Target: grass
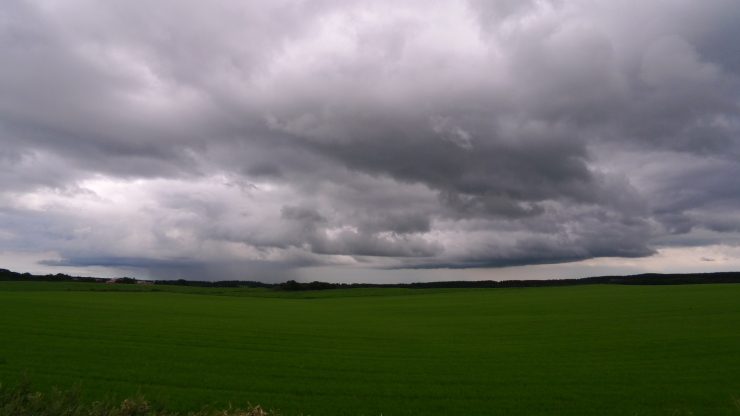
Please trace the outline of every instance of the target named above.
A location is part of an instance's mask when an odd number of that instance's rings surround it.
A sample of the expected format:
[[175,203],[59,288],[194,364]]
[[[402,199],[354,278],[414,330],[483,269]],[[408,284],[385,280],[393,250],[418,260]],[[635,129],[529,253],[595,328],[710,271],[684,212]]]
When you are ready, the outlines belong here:
[[[168,411],[164,402],[151,402],[146,400],[140,395],[117,402],[114,398],[108,397],[89,404],[82,403],[79,385],[65,391],[53,389],[50,394],[45,395],[40,392],[32,392],[30,380],[25,374],[18,387],[0,386],[0,416],[178,416],[178,414]],[[250,406],[246,410],[230,408],[222,410],[203,409],[196,412],[189,412],[188,416],[280,416],[273,412],[266,412],[259,406]]]
[[150,397],[169,396],[172,411],[198,410],[205,404],[246,408],[252,402],[287,415],[431,415],[435,414],[508,415],[734,415],[739,413],[733,398],[740,394],[740,285],[642,286],[597,285],[561,287],[496,289],[339,289],[316,292],[276,292],[262,289],[167,287],[45,282],[0,282],[0,380],[12,380],[27,369],[43,391],[81,381],[85,401],[101,400],[109,393],[132,398],[140,391]]

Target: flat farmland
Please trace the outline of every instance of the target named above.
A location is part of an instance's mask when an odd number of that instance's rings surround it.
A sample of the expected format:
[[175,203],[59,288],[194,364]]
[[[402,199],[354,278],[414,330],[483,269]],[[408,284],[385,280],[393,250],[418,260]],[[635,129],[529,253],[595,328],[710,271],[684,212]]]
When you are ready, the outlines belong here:
[[248,402],[279,410],[284,415],[599,415],[740,415],[732,397],[740,397],[740,285],[631,286],[613,285],[494,289],[340,289],[311,292],[275,292],[263,289],[207,289],[184,287],[35,282],[0,282],[0,382],[11,385],[27,370],[37,390],[48,391],[53,385],[64,389],[81,380],[85,398],[91,401],[110,393],[122,398],[142,391],[147,397],[168,396],[171,409],[186,412],[207,404],[245,406]]

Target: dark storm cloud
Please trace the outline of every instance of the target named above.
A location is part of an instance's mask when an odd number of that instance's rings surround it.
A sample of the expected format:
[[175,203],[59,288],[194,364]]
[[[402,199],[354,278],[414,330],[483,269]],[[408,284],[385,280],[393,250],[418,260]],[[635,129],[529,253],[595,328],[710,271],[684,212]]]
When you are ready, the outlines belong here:
[[440,202],[465,217],[479,215],[499,215],[513,218],[541,213],[536,206],[528,207],[521,204],[555,198],[568,198],[578,201],[595,202],[598,193],[593,173],[586,167],[587,155],[583,144],[550,136],[542,141],[524,139],[518,144],[498,143],[495,138],[483,138],[475,142],[475,149],[467,149],[433,137],[424,137],[425,126],[416,126],[420,135],[415,137],[405,132],[362,131],[370,137],[349,143],[317,145],[318,150],[344,162],[348,167],[361,171],[386,174],[401,182],[422,183],[440,192]]
[[381,267],[489,267],[566,262],[597,257],[642,257],[696,230],[711,230],[714,245],[740,229],[737,213],[740,127],[739,6],[734,0],[684,2],[669,7],[659,2],[508,1],[358,3],[325,1],[252,3],[210,2],[76,2],[9,1],[0,6],[0,213],[2,246],[6,251],[37,249],[61,253],[57,264],[138,267],[148,270],[219,270],[234,275],[242,263],[246,269],[284,270],[305,265],[368,263]]

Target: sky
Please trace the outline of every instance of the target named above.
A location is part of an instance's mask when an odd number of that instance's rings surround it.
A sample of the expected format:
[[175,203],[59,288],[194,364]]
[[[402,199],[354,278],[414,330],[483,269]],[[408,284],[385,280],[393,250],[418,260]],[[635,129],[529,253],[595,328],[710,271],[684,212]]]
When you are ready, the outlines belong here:
[[151,279],[370,282],[571,278],[615,274],[740,270],[740,21],[738,0],[392,0],[151,1],[133,0],[3,0],[0,11],[0,267],[22,272]]

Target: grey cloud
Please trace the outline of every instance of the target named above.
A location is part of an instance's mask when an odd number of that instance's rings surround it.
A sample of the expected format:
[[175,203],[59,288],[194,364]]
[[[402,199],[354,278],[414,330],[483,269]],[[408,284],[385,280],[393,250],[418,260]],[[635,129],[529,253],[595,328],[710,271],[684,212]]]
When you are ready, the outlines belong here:
[[696,44],[698,52],[708,61],[713,62],[720,66],[725,70],[736,74],[740,74],[740,46],[736,41],[740,36],[740,30],[737,26],[735,18],[740,12],[740,5],[733,1],[728,0],[723,2],[712,2],[707,9],[708,16],[703,18],[711,21],[707,26],[696,34]]
[[680,169],[661,177],[654,178],[652,191],[653,197],[652,204],[655,219],[665,226],[669,234],[686,234],[696,227],[723,232],[733,232],[738,230],[737,207],[740,202],[740,188],[736,179],[740,173],[740,167],[737,162],[728,158],[712,158],[701,157],[690,160],[685,160]]
[[448,261],[445,267],[501,267],[518,265],[560,263],[587,259],[597,257],[643,257],[656,253],[647,243],[655,231],[646,218],[625,216],[620,212],[596,206],[584,207],[548,206],[542,215],[519,220],[520,224],[491,225],[489,229],[483,229],[478,225],[469,230],[469,243],[449,257],[456,261]]
[[697,220],[697,222],[709,230],[722,233],[729,232],[740,232],[740,218],[734,210],[727,209],[728,212],[722,212],[712,215],[711,212],[706,216]]
[[[422,227],[413,231],[418,232],[428,231],[429,223],[412,216],[399,218],[387,217],[377,218],[374,223],[364,223],[362,228],[358,229],[341,228],[333,231],[327,227],[327,219],[316,210],[308,208],[284,206],[281,210],[281,218],[298,224],[299,230],[295,235],[300,235],[299,240],[292,242],[294,246],[308,245],[313,253],[319,254],[390,257],[406,257],[433,256],[442,250],[441,246],[412,235],[408,232],[394,233],[388,236],[381,236],[377,233],[394,226],[403,230],[413,230],[413,226]],[[411,220],[410,223],[403,220]]]
[[430,257],[443,253],[442,245],[435,243],[431,243],[421,238],[413,236],[399,236],[385,237],[365,234],[352,231],[344,231],[329,240],[323,236],[310,241],[312,252],[319,254],[326,254],[360,256],[394,257],[398,258],[415,257]]
[[379,210],[368,214],[368,217],[358,216],[359,229],[369,232],[390,232],[398,234],[404,234],[425,233],[431,231],[431,219],[429,215],[425,215],[423,212],[407,211],[388,212],[385,210]]
[[283,175],[281,170],[278,165],[263,162],[259,162],[246,168],[242,171],[248,176],[259,177],[268,177],[281,178]]
[[[630,257],[651,255],[656,245],[677,244],[699,229],[717,233],[702,242],[725,241],[716,235],[737,233],[740,118],[738,57],[740,7],[732,0],[689,1],[670,7],[654,2],[499,1],[425,2],[408,0],[393,5],[327,1],[241,4],[217,1],[209,3],[116,1],[98,4],[81,1],[52,4],[12,1],[0,5],[0,54],[6,58],[0,65],[0,227],[2,248],[56,250],[66,259],[59,263],[141,267],[148,270],[215,270],[238,275],[240,267],[277,269],[351,261],[377,263],[377,267],[493,267],[564,262],[603,256]],[[106,216],[118,212],[129,226],[104,227]]]
[[287,206],[283,206],[281,210],[281,217],[288,220],[292,220],[300,222],[309,225],[319,222],[326,221],[326,220],[323,216],[319,214],[317,210],[308,208]]

